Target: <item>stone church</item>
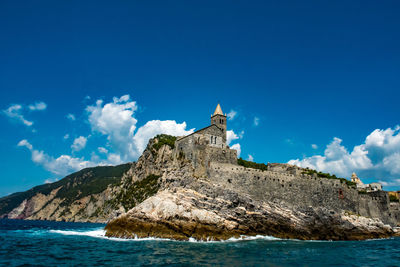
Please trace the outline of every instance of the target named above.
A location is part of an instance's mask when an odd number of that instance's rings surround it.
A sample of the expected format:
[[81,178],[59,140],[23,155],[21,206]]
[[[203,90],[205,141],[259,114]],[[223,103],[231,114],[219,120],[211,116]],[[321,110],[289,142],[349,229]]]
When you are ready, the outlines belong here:
[[195,132],[189,135],[177,138],[175,145],[176,149],[175,152],[177,157],[184,157],[189,160],[192,161],[193,167],[201,172],[205,171],[212,161],[213,162],[237,164],[237,151],[229,148],[230,147],[226,144],[227,138],[227,116],[223,113],[220,105],[218,104],[214,112],[211,116],[211,123],[210,125]]

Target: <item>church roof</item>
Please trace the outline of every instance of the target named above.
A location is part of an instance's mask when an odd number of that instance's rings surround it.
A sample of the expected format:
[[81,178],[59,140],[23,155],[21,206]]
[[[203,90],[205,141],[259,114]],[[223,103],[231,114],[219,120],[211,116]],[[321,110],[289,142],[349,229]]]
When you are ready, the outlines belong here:
[[218,102],[218,104],[214,112],[213,116],[216,115],[224,115],[221,108],[220,104]]

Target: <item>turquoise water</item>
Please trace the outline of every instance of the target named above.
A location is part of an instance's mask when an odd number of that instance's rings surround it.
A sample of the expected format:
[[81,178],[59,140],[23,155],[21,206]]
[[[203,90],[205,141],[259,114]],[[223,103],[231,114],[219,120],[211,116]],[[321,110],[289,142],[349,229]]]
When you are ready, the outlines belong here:
[[75,265],[86,266],[101,265],[124,266],[207,266],[313,266],[400,266],[400,239],[396,238],[381,240],[355,241],[340,242],[284,240],[267,237],[261,237],[251,240],[233,240],[222,242],[199,242],[193,241],[185,242],[151,239],[133,240],[111,239],[104,237],[103,224],[93,224],[37,221],[0,220],[0,265],[9,266],[31,265],[54,266],[70,266]]

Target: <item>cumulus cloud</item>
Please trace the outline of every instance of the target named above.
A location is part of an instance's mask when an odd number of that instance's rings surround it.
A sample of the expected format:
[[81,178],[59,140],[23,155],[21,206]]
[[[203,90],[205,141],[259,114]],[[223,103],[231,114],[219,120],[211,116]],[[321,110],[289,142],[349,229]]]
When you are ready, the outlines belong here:
[[325,172],[330,172],[343,177],[349,177],[352,172],[356,172],[361,177],[381,179],[387,185],[395,183],[400,176],[400,126],[393,128],[389,128],[384,130],[378,129],[375,130],[367,136],[364,143],[360,145],[354,146],[351,152],[342,145],[342,140],[336,137],[327,146],[323,155],[316,155],[302,159],[291,160],[287,163],[297,165],[301,167],[307,167],[316,169]]
[[256,126],[258,126],[260,121],[260,118],[256,117],[254,117],[253,121],[253,125]]
[[248,161],[252,161],[253,163],[254,159],[253,156],[249,154],[247,159]]
[[5,110],[3,110],[3,113],[10,118],[20,122],[29,127],[33,125],[33,122],[25,119],[23,115],[22,114],[22,109],[23,109],[22,105],[16,104],[11,106]]
[[84,148],[85,148],[87,142],[87,138],[83,136],[79,136],[79,137],[74,139],[73,144],[72,143],[71,147],[73,151],[79,151],[83,149]]
[[137,109],[136,101],[130,101],[129,95],[125,95],[119,98],[114,97],[113,102],[104,104],[102,100],[97,100],[95,105],[86,107],[86,111],[88,112],[88,119],[92,129],[92,131],[101,133],[106,136],[108,141],[113,148],[121,154],[128,158],[134,158],[138,155],[133,144],[133,137],[137,121],[134,117],[134,113]]
[[146,122],[146,124],[139,128],[133,138],[135,146],[137,152],[142,153],[146,146],[148,142],[148,140],[158,134],[164,133],[165,134],[177,136],[182,136],[190,134],[194,132],[194,129],[186,130],[186,123],[184,122],[180,124],[175,121],[171,120],[162,121],[158,120],[154,120]]
[[314,149],[318,149],[318,146],[316,144],[312,144],[311,147]]
[[[86,107],[89,117],[89,122],[93,131],[98,132],[106,136],[110,147],[117,152],[121,161],[131,161],[136,159],[142,153],[146,146],[149,139],[160,133],[178,136],[186,135],[192,133],[195,129],[186,130],[186,122],[178,123],[172,120],[161,121],[157,120],[148,121],[147,123],[136,130],[137,126],[137,120],[134,115],[138,107],[135,101],[131,101],[129,94],[118,98],[114,96],[113,102],[104,104],[102,100],[98,100],[95,105]],[[117,160],[117,153],[111,157],[113,161]]]
[[226,132],[227,136],[227,145],[230,145],[231,142],[235,140],[239,139],[239,137],[236,133],[235,134],[233,130],[229,130]]
[[229,147],[232,149],[233,149],[237,151],[237,156],[240,157],[241,152],[241,148],[240,144],[235,144]]
[[237,111],[233,110],[229,110],[231,111],[227,114],[228,120],[233,120],[237,115]]
[[35,102],[35,103],[28,106],[29,110],[34,111],[38,111],[45,110],[47,108],[47,104],[43,102]]
[[98,151],[101,153],[107,154],[108,152],[108,150],[106,148],[102,147],[98,147]]
[[74,171],[76,171],[84,168],[93,166],[97,165],[96,163],[84,160],[83,158],[78,158],[67,155],[62,155],[57,158],[54,158],[50,156],[43,151],[35,150],[32,145],[25,139],[19,142],[18,146],[22,147],[26,147],[31,153],[32,161],[43,166],[47,170],[55,174],[60,175],[65,175]]
[[70,113],[66,115],[66,118],[72,121],[75,121],[76,119],[75,115]]
[[[18,145],[21,147],[26,147],[31,153],[33,162],[41,165],[47,170],[57,175],[66,174],[89,166],[102,165],[119,164],[124,162],[136,160],[144,150],[147,144],[149,139],[159,134],[167,134],[177,136],[187,135],[194,132],[194,129],[186,130],[187,126],[185,122],[181,123],[171,120],[159,121],[161,120],[153,120],[146,122],[142,127],[137,127],[137,120],[135,117],[135,113],[138,107],[135,101],[132,101],[129,95],[125,95],[120,97],[114,97],[112,101],[105,104],[103,100],[97,100],[94,104],[86,106],[86,112],[91,130],[94,134],[99,134],[105,137],[106,142],[98,147],[99,155],[92,151],[90,160],[86,160],[82,157],[80,158],[69,155],[62,155],[58,157],[53,157],[43,151],[35,149],[32,146],[27,140],[20,141]],[[71,147],[73,151],[79,151],[86,147],[88,137],[80,136],[73,141]],[[63,138],[67,140],[70,136],[67,133]]]

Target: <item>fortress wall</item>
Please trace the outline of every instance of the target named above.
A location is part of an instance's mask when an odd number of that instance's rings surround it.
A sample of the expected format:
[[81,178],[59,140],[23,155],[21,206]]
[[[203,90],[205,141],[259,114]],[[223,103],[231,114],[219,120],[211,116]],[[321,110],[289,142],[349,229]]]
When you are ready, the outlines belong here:
[[[174,153],[176,157],[184,156],[187,160],[191,161],[196,171],[196,176],[202,176],[206,174],[206,170],[210,167],[211,162],[228,163],[233,164],[237,164],[237,154],[236,150],[229,149],[229,147],[225,145],[223,148],[219,147],[211,146],[207,135],[199,134],[194,134],[183,139],[177,141],[175,144],[176,147]],[[221,137],[217,137],[221,139]]]
[[211,181],[224,185],[229,188],[248,194],[255,200],[279,203],[283,201],[286,205],[304,207],[314,206],[312,207],[321,206],[336,212],[343,210],[349,211],[363,216],[380,218],[387,223],[393,224],[395,220],[393,214],[389,215],[389,206],[387,193],[383,191],[372,192],[361,196],[356,189],[350,188],[339,180],[333,179],[319,178],[308,175],[296,175],[279,171],[263,171],[235,165],[212,162],[208,171],[208,176]]

